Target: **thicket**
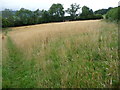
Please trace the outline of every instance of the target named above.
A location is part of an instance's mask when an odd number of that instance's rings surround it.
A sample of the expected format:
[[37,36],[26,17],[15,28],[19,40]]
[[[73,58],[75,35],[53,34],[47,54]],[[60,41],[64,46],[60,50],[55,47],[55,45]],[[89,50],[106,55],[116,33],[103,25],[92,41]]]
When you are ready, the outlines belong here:
[[[23,8],[19,9],[21,10],[15,11],[8,9],[6,9],[0,12],[1,14],[2,12],[2,27],[12,27],[16,26],[31,25],[44,23],[55,22],[71,21],[78,20],[82,20],[97,19],[101,19],[103,18],[102,15],[98,14],[96,14],[92,11],[93,10],[88,8],[90,7],[84,6],[82,8],[82,13],[76,13],[79,12],[80,8],[81,8],[80,5],[75,3],[76,4],[71,4],[70,8],[69,8],[66,10],[64,10],[64,8],[62,4],[58,3],[59,4],[54,4],[50,7],[48,11],[46,10],[42,10],[36,9],[38,10],[33,11]],[[65,13],[68,13],[69,15],[70,16],[65,16]]]
[[120,7],[118,7],[111,9],[106,15],[106,19],[110,21],[118,21],[116,22],[120,21]]

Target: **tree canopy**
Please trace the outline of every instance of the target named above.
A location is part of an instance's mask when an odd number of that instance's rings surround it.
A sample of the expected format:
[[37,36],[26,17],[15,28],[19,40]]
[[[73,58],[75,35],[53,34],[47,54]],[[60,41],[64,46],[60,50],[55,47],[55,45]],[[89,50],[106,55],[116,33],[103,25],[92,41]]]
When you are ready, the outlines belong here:
[[86,6],[83,6],[82,9],[81,17],[82,19],[86,19],[93,18],[94,12],[93,14],[93,10]]
[[112,9],[112,7],[107,8],[109,9],[101,9],[97,10],[93,13],[98,14],[99,14],[103,15],[107,13],[108,11]]
[[71,4],[70,6],[71,7],[66,10],[66,11],[69,15],[70,13],[70,16],[73,18],[71,19],[75,19],[77,15],[77,11],[80,9],[80,5],[78,3],[78,6],[75,2],[75,4]]
[[114,8],[107,12],[106,16],[106,20],[107,19],[111,21],[118,21],[116,22],[120,21],[120,6],[115,8]]
[[51,21],[61,21],[61,18],[63,18],[65,13],[64,10],[64,9],[63,5],[58,3],[59,4],[54,4],[50,7],[49,12]]
[[[101,19],[102,17],[102,15],[96,15],[89,7],[85,6],[82,7],[82,13],[79,12],[80,8],[81,8],[80,5],[75,3],[70,5],[70,7],[66,10],[64,10],[64,8],[62,4],[58,3],[56,4],[52,4],[50,8],[48,9],[50,10],[42,10],[36,9],[38,10],[33,11],[23,8],[19,9],[21,10],[13,11],[9,9],[6,9],[2,11],[2,27],[10,27],[19,26],[28,25],[39,24],[43,23],[56,22],[62,22],[68,20],[66,21],[71,20],[81,20],[85,19],[83,20],[94,19]],[[71,16],[65,16],[65,13],[67,13]]]

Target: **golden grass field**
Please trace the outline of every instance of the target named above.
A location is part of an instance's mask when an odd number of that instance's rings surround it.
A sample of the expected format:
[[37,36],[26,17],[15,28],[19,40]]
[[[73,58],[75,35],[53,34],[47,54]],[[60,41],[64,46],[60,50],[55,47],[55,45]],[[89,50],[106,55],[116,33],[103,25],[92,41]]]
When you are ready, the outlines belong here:
[[[30,52],[30,51],[34,45],[38,47],[40,47],[36,45],[40,45],[44,47],[47,43],[46,41],[51,42],[49,41],[53,41],[59,38],[65,38],[70,37],[74,35],[79,35],[79,34],[87,32],[88,33],[95,33],[99,32],[100,22],[100,20],[95,20],[97,21],[92,20],[88,21],[82,21],[68,22],[47,24],[37,25],[26,26],[20,27],[10,28],[14,31],[10,32],[10,36],[14,41],[17,45],[19,47],[23,49],[29,50],[27,51]],[[92,37],[98,38],[97,34],[94,34],[97,35]]]
[[[88,21],[78,21],[68,22],[56,23],[42,24],[27,26],[8,28],[12,30],[13,31],[9,31],[5,37],[3,41],[3,69],[3,74],[5,74],[3,77],[3,87],[53,87],[59,87],[66,88],[64,87],[71,88],[82,87],[82,88],[86,87],[90,88],[90,87],[94,88],[99,87],[99,88],[104,87],[114,87],[118,86],[119,81],[118,78],[118,59],[117,48],[118,50],[117,38],[118,28],[116,24],[112,23],[108,23],[104,21],[100,20],[90,20]],[[16,65],[17,69],[11,68],[12,65]],[[12,72],[10,72],[7,68],[9,67]],[[16,60],[14,61],[11,64],[11,60]],[[21,51],[23,55],[19,55]],[[33,63],[31,64],[27,64],[31,62]],[[10,40],[8,39],[6,38],[10,38]],[[19,62],[20,59],[20,64]],[[16,71],[18,70],[19,72]]]

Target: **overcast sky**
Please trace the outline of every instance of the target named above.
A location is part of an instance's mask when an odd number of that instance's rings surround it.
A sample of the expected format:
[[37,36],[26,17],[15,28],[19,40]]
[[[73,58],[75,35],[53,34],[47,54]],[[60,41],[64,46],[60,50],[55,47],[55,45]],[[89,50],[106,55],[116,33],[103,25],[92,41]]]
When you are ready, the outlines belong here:
[[70,8],[70,4],[75,3],[80,4],[81,7],[85,5],[92,9],[93,9],[93,11],[104,8],[113,7],[119,6],[118,5],[119,0],[0,0],[0,11],[2,8],[2,10],[6,8],[14,10],[19,10],[20,8],[24,8],[32,10],[35,10],[39,8],[40,10],[43,9],[48,10],[50,6],[54,3],[61,3],[64,7],[66,10],[69,6]]

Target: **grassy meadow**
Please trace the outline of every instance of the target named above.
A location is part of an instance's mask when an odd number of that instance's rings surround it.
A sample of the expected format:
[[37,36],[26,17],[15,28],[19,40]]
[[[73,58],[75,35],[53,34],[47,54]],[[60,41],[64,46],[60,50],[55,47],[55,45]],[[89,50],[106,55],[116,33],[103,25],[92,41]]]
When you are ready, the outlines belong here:
[[103,21],[101,20],[90,20],[88,21],[76,21],[70,22],[54,23],[26,26],[9,28],[3,32],[4,38],[2,41],[3,46],[2,69],[3,80],[2,82],[3,88],[13,88],[11,87],[18,88],[50,88],[48,87],[55,88],[106,88],[119,87],[118,58],[118,28],[117,24]]

